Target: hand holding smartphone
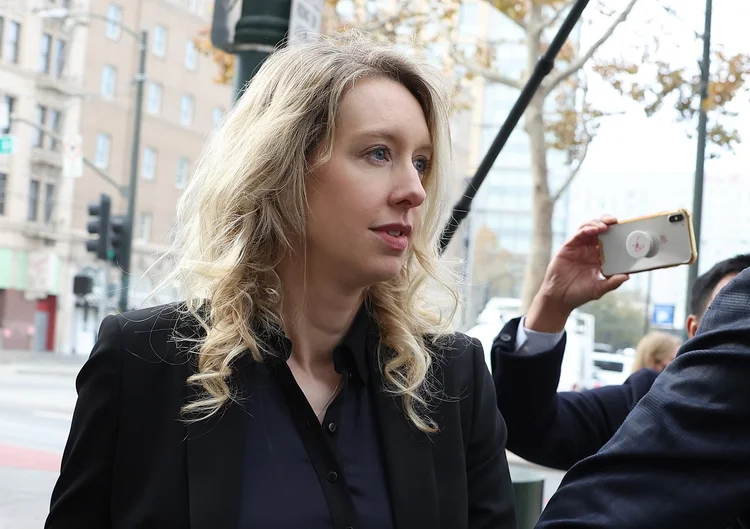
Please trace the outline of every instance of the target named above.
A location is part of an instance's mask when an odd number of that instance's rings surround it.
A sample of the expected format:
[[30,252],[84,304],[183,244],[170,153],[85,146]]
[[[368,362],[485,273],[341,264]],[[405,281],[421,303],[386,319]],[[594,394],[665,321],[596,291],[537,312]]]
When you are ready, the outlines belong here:
[[602,276],[609,277],[619,274],[629,274],[670,267],[692,264],[697,258],[697,251],[691,213],[684,209],[623,221],[609,226],[607,231],[599,235],[600,261]]

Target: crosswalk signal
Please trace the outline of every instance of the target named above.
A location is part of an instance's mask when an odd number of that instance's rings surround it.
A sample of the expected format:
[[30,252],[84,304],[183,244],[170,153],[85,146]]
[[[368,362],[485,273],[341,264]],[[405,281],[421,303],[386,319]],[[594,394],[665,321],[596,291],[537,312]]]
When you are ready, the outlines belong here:
[[116,215],[111,217],[110,222],[110,247],[109,260],[121,268],[122,264],[129,262],[126,258],[129,251],[130,233],[131,231],[130,226],[125,215]]
[[86,241],[86,250],[95,254],[98,259],[106,260],[108,256],[108,244],[109,226],[111,207],[111,198],[105,194],[101,194],[98,202],[90,203],[88,207],[89,219],[87,226],[87,232],[98,237]]

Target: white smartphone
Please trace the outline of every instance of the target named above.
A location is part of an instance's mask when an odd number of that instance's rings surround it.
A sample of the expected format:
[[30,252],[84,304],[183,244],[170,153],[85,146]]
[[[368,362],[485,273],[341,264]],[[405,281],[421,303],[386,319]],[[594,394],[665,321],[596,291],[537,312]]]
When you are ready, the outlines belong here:
[[652,270],[692,264],[698,258],[691,212],[681,209],[676,211],[661,213],[620,222],[609,226],[607,231],[599,235],[600,262],[602,275],[608,277],[619,274],[630,274]]

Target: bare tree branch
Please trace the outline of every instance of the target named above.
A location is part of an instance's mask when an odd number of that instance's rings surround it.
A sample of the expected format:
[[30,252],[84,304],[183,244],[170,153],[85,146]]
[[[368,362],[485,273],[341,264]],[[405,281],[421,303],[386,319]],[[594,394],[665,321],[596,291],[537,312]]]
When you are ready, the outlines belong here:
[[548,82],[543,83],[543,92],[544,96],[548,95],[552,90],[564,80],[582,68],[585,63],[590,59],[601,45],[608,39],[609,39],[619,25],[626,20],[638,0],[630,0],[627,6],[613,22],[605,32],[587,51],[576,60],[566,69],[550,77]]
[[554,195],[551,198],[551,203],[555,204],[569,187],[581,168],[588,152],[588,148],[593,138],[591,135],[588,135],[583,145],[582,152],[578,158],[578,162],[575,167],[571,167],[570,172],[564,182]]
[[469,59],[462,53],[452,49],[451,55],[456,62],[465,68],[471,74],[476,77],[481,77],[488,81],[505,85],[519,90],[523,88],[521,81],[504,75],[494,70],[484,67]]
[[567,7],[562,7],[557,11],[555,15],[546,21],[543,22],[542,25],[543,28],[549,28],[554,27],[557,22],[567,10]]

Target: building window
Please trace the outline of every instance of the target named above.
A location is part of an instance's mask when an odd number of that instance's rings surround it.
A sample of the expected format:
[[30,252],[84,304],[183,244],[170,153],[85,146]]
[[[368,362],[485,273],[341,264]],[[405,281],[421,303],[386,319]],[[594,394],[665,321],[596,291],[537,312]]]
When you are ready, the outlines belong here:
[[97,136],[95,159],[95,165],[100,168],[104,169],[109,168],[111,147],[111,136],[100,132]]
[[[57,135],[60,136],[61,124],[61,113],[59,110],[51,109],[49,113],[49,129]],[[59,143],[54,137],[50,137],[50,149],[55,151],[59,150]]]
[[39,56],[38,72],[48,74],[50,70],[50,57],[52,50],[52,39],[51,35],[47,33],[43,33],[41,37],[40,58]]
[[109,99],[113,99],[115,96],[117,73],[116,68],[110,65],[105,65],[102,71],[100,91],[102,97]]
[[217,127],[220,123],[222,119],[224,112],[224,111],[221,107],[217,107],[213,109],[212,114],[212,122],[214,127]]
[[52,216],[54,209],[54,203],[55,185],[52,183],[46,183],[46,191],[44,207],[44,222],[48,223],[52,220]]
[[178,189],[182,189],[186,183],[189,169],[189,163],[187,159],[181,156],[178,161],[178,165],[176,177],[176,186]]
[[66,41],[61,39],[57,39],[56,43],[55,56],[55,61],[54,74],[56,78],[62,77],[64,71],[65,63],[65,59]]
[[165,57],[166,53],[167,45],[167,29],[160,25],[155,25],[154,32],[152,50],[153,54],[160,57]]
[[17,64],[19,61],[19,50],[20,34],[21,28],[20,24],[14,21],[9,21],[5,29],[4,56],[6,61]]
[[151,213],[142,212],[139,216],[138,231],[137,239],[143,242],[148,242],[150,238],[151,233],[152,221],[152,217]]
[[6,199],[7,185],[8,175],[5,173],[0,173],[0,215],[5,215],[5,207]]
[[7,95],[3,99],[3,104],[7,110],[8,116],[8,126],[5,128],[0,128],[0,134],[10,134],[12,126],[12,121],[10,117],[13,113],[15,102],[15,98]]
[[122,10],[117,4],[110,4],[108,8],[107,14],[106,37],[116,41],[120,39],[121,35]]
[[189,126],[193,123],[194,105],[194,100],[192,96],[186,94],[182,96],[181,103],[180,123],[184,126]]
[[38,217],[38,205],[39,199],[40,181],[32,179],[30,180],[28,200],[28,204],[27,221],[36,221]]
[[141,174],[143,179],[148,180],[154,180],[156,175],[157,157],[158,157],[157,152],[154,148],[150,147],[145,147],[144,151],[143,160],[142,170]]
[[185,67],[189,70],[194,71],[197,67],[197,52],[196,48],[192,39],[186,40],[185,57]]
[[[45,135],[41,129],[34,127],[32,134],[32,147],[43,147]],[[35,112],[35,119],[38,124],[42,126],[46,125],[47,108],[37,104]]]
[[149,83],[149,88],[147,100],[147,111],[152,114],[159,114],[161,110],[162,98],[162,93],[163,89],[161,84],[154,82]]

